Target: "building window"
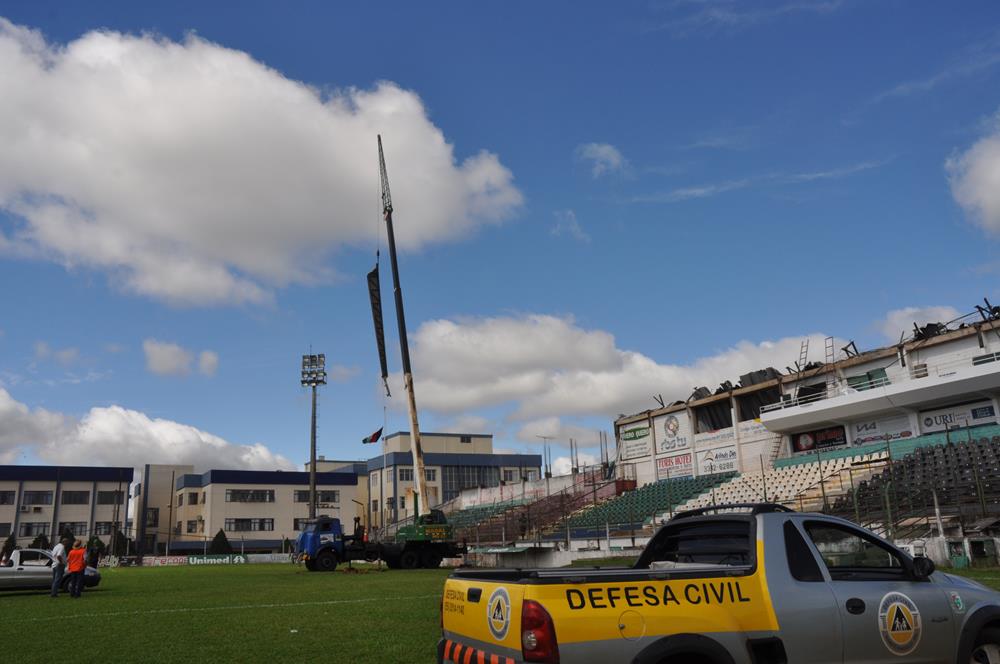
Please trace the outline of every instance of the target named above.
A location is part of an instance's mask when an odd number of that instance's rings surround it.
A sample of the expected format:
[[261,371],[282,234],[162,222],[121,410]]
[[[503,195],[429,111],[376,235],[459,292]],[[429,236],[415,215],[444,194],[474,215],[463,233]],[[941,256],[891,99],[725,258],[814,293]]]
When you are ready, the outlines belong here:
[[398,470],[400,482],[413,482],[413,468],[399,468]]
[[177,493],[177,506],[180,507],[184,505],[183,493],[179,493],[178,495]]
[[181,521],[177,521],[174,530],[174,534],[179,535],[181,534],[182,530],[182,523]]
[[372,505],[371,509],[373,513],[377,513],[378,511],[378,501],[376,500],[372,500]]
[[204,504],[207,502],[206,499],[206,492],[203,491],[201,494],[201,503]]
[[516,481],[516,471],[512,469],[503,469],[503,478],[504,482],[508,482],[508,483]]
[[95,535],[112,535],[114,525],[113,522],[95,522]]
[[471,435],[461,435],[460,438],[460,443],[471,443],[472,439]]
[[378,475],[374,472],[370,477],[370,486],[375,488],[378,484]]
[[97,496],[97,503],[100,505],[107,505],[124,504],[124,493],[121,491],[98,491]]
[[15,504],[15,491],[0,491],[0,505],[11,505]]
[[[339,490],[317,490],[317,503],[339,503],[340,499]],[[309,490],[295,490],[294,502],[301,503],[309,503]]]
[[146,517],[145,524],[147,528],[154,528],[158,527],[159,508],[147,508],[146,513]]
[[395,504],[394,497],[389,497],[387,498],[386,499],[386,505],[389,510],[394,509]]
[[226,489],[226,502],[263,503],[272,503],[275,501],[274,490]]
[[22,522],[20,525],[19,537],[35,537],[41,535],[49,536],[50,524],[47,522]]
[[51,505],[53,501],[53,491],[25,491],[23,495],[23,505]]
[[293,529],[296,531],[300,531],[304,529],[310,520],[306,518],[293,518]]
[[61,505],[88,505],[90,501],[90,491],[63,491],[61,494]]
[[224,528],[226,531],[237,532],[274,531],[274,518],[226,518]]
[[527,481],[534,481],[538,479],[538,470],[528,470],[526,474]]
[[87,529],[88,525],[87,522],[60,522],[58,525],[58,532],[60,535],[64,533],[68,530],[75,537],[81,537],[87,534]]
[[198,529],[198,520],[188,520],[186,523],[186,532],[189,534],[196,533]]
[[393,468],[389,468],[385,470],[385,478],[386,484],[391,484],[393,480]]
[[8,537],[11,533],[11,528],[12,524],[9,522],[2,522],[0,525],[0,537]]
[[437,478],[437,473],[436,469],[425,469],[425,480],[431,482],[435,482]]
[[197,505],[199,501],[199,494],[196,492],[190,492],[188,495],[188,501],[189,505]]

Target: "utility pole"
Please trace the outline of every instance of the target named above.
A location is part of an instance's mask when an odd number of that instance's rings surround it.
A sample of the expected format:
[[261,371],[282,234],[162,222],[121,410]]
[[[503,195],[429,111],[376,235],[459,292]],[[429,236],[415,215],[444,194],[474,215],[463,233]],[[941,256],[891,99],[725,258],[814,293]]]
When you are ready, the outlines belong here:
[[325,369],[325,354],[310,354],[302,356],[301,385],[305,387],[311,387],[312,406],[311,411],[309,486],[309,511],[308,515],[311,520],[316,518],[316,423],[317,401],[317,387],[327,383],[327,375]]
[[393,280],[394,293],[404,384],[407,392],[410,427],[411,452],[413,465],[414,485],[417,491],[417,502],[415,518],[429,512],[429,507],[424,470],[423,456],[413,382],[399,273],[392,217],[393,207],[380,134],[378,140],[379,166],[384,219],[387,227],[387,237]]
[[537,435],[535,436],[543,440],[543,447],[544,475],[547,479],[552,476],[552,472],[551,463],[549,457],[549,442],[555,438],[551,436]]

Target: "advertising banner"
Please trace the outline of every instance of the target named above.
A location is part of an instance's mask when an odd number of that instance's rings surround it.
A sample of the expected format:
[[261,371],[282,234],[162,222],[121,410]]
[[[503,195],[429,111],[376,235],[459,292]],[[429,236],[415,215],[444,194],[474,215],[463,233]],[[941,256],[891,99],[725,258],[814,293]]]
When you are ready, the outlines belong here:
[[905,415],[882,419],[873,419],[853,422],[850,426],[852,445],[859,445],[881,441],[897,440],[909,438],[915,435],[910,424],[909,418]]
[[692,476],[694,472],[693,465],[693,456],[691,452],[686,452],[657,459],[657,479],[688,477]]
[[738,471],[738,457],[736,445],[732,445],[704,450],[700,450],[696,452],[697,465],[697,471],[698,475],[708,475],[718,473],[731,472]]
[[949,429],[976,426],[982,424],[995,424],[997,420],[995,409],[992,402],[988,400],[978,402],[922,412],[919,415],[922,433],[940,432]]
[[694,439],[697,448],[710,447],[716,447],[724,444],[735,443],[735,432],[734,428],[730,427],[729,428],[721,429],[715,431],[695,434]]
[[188,561],[188,556],[143,556],[143,565],[148,566],[162,566],[185,565]]
[[271,554],[247,554],[246,557],[248,563],[287,563],[292,562],[293,553],[273,553]]
[[692,440],[692,434],[688,415],[686,411],[679,411],[654,418],[653,423],[656,434],[657,447],[657,453],[671,452],[690,448]]
[[624,425],[619,428],[618,447],[620,451],[619,458],[625,460],[649,456],[652,452],[652,437],[650,429],[646,422]]
[[211,555],[197,555],[187,556],[187,563],[193,565],[218,565],[241,564],[247,563],[247,556],[240,554],[219,554]]
[[803,433],[793,434],[792,441],[793,452],[806,452],[816,450],[821,450],[834,447],[843,446],[847,444],[847,440],[844,427],[840,426],[836,426]]

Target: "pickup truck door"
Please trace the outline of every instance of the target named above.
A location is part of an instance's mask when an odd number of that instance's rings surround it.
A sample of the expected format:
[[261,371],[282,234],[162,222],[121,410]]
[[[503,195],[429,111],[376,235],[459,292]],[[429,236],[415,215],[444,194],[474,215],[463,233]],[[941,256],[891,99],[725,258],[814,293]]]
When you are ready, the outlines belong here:
[[956,647],[952,613],[944,592],[932,580],[915,580],[900,553],[865,532],[837,522],[817,520],[804,522],[804,528],[823,561],[830,586],[837,601],[843,637],[843,660],[852,664],[880,664],[894,662],[938,664],[953,660]]

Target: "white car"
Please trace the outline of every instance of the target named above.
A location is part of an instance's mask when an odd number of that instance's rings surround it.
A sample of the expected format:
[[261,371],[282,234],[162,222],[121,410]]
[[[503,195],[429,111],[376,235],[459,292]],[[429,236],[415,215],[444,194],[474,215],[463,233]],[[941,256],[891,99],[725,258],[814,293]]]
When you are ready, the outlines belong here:
[[[12,552],[6,566],[0,565],[0,590],[41,589],[50,589],[52,584],[54,559],[49,551],[38,549],[17,549]],[[90,588],[99,585],[101,578],[100,573],[94,567],[86,567],[84,575],[84,587]],[[66,573],[62,582],[62,589],[66,589],[70,577]]]

